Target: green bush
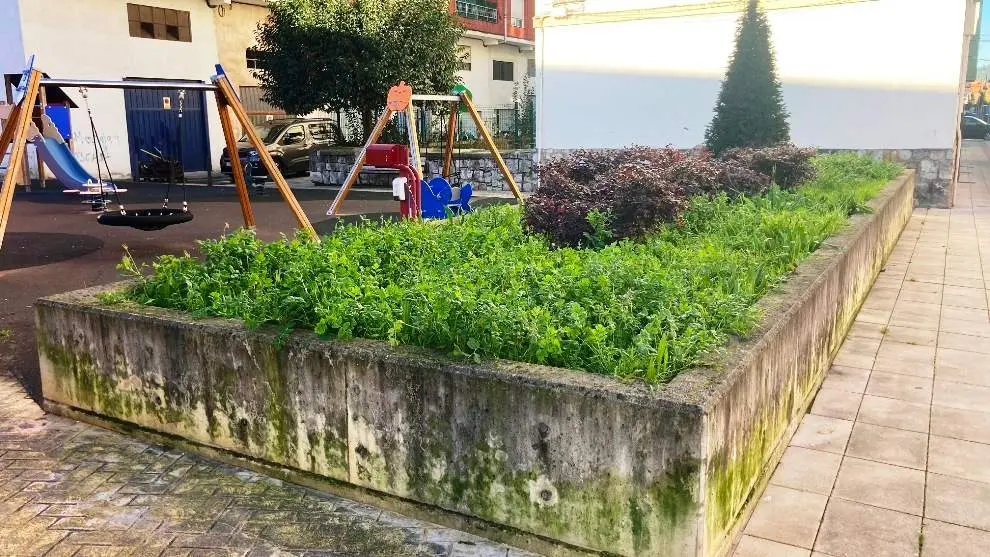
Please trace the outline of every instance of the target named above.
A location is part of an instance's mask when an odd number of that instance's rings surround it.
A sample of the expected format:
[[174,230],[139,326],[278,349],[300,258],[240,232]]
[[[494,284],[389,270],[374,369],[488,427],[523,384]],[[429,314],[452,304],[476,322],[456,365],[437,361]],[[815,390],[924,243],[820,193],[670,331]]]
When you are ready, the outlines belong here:
[[[416,222],[370,223],[341,227],[317,245],[300,237],[265,244],[246,230],[200,244],[203,258],[162,256],[129,295],[141,303],[190,311],[199,316],[210,315],[243,319],[249,327],[272,323],[286,331],[304,327],[330,338],[364,337],[433,348],[477,360],[493,357],[552,365],[656,383],[670,380],[678,371],[703,362],[734,335],[747,335],[758,321],[755,304],[830,234],[842,227],[850,210],[861,207],[899,170],[893,165],[850,156],[826,156],[815,159],[820,173],[815,181],[790,192],[774,188],[758,197],[695,196],[677,225],[665,224],[640,242],[622,241],[597,249],[552,248],[544,237],[525,233],[517,206],[497,206],[440,224]],[[133,261],[125,258],[122,267],[138,273]]]
[[811,148],[802,148],[791,145],[782,144],[777,146],[756,149],[752,148],[734,148],[724,152],[722,158],[728,163],[736,163],[741,166],[768,176],[774,184],[786,189],[792,188],[813,179],[816,171],[811,159],[816,155],[816,150]]
[[728,69],[716,102],[713,119],[705,133],[705,144],[716,156],[734,147],[768,147],[789,142],[789,125],[780,82],[776,74],[771,38],[771,30],[765,13],[760,9],[758,0],[749,0],[738,25],[735,48],[729,63]]
[[[640,239],[652,231],[662,222],[674,220],[687,205],[689,187],[667,178],[675,160],[687,158],[683,154],[671,149],[652,149],[641,146],[610,151],[578,151],[542,164],[539,169],[541,187],[527,200],[522,220],[527,231],[544,235],[556,246],[589,246],[588,238],[607,221],[609,231],[614,239]],[[598,216],[589,219],[593,212]]]

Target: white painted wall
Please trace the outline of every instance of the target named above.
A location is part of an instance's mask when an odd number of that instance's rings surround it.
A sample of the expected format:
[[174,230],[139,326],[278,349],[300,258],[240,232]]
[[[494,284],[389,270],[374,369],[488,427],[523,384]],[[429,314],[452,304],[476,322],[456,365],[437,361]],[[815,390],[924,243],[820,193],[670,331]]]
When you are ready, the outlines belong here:
[[[118,80],[128,77],[209,80],[218,59],[213,12],[202,0],[148,0],[147,5],[190,11],[192,42],[188,43],[129,37],[126,0],[20,0],[23,48],[27,54],[36,53],[36,67],[53,77]],[[130,176],[130,164],[123,92],[119,90],[90,90],[90,101],[112,173],[116,176]],[[72,123],[76,141],[76,151],[82,163],[95,174],[96,169],[88,120],[78,90],[66,89],[68,93],[81,107],[73,111]],[[223,145],[223,137],[213,97],[207,94],[207,109],[212,159],[215,170]],[[21,71],[23,64],[0,54],[0,71],[10,73]],[[18,0],[0,0],[1,6]]]
[[[458,43],[471,49],[472,70],[459,72],[463,82],[471,91],[476,105],[482,108],[512,105],[513,86],[517,81],[520,85],[527,70],[527,60],[534,57],[534,52],[521,52],[518,47],[508,44],[485,46],[482,40],[464,37]],[[514,63],[514,81],[493,81],[493,60],[509,61]]]
[[[23,47],[23,41],[21,33],[19,0],[0,0],[0,36],[2,40],[0,44],[0,68],[3,68],[3,73],[19,73],[23,68],[26,58]],[[10,71],[6,68],[16,68]],[[0,98],[0,101],[5,101],[5,98]]]
[[[789,112],[794,143],[823,148],[952,148],[958,121],[957,106],[966,3],[941,0],[878,0],[869,2],[769,11],[778,68]],[[550,27],[537,30],[538,139],[540,148],[608,148],[636,144],[690,147],[701,144],[733,46],[738,13]],[[621,0],[638,8],[671,5],[671,0]],[[538,8],[548,10],[549,1],[542,1]]]

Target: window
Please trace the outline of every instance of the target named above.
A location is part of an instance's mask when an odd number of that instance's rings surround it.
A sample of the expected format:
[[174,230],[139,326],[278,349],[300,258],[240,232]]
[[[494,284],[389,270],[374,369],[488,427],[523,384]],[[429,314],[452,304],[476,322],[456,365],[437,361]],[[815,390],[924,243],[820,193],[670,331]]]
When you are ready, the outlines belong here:
[[303,126],[299,125],[295,125],[288,128],[283,135],[279,143],[283,145],[291,145],[303,143],[305,142],[305,132]]
[[190,12],[128,3],[127,8],[130,37],[154,39],[181,42],[191,42]]
[[513,62],[493,60],[493,80],[500,81],[513,81],[514,79]]
[[310,135],[314,141],[324,141],[328,139],[330,135],[329,129],[327,125],[322,123],[314,123],[308,125]]
[[308,125],[311,139],[316,142],[328,142],[332,141],[333,137],[331,126],[329,123],[312,123]]
[[536,68],[535,59],[527,59],[527,75],[530,77],[535,77],[536,73]]
[[262,65],[260,61],[260,57],[259,52],[255,49],[248,48],[250,49],[246,49],[246,66],[248,69],[255,70],[262,69]]
[[465,18],[489,22],[498,22],[498,9],[494,2],[486,0],[456,0],[456,14]]
[[457,50],[458,56],[460,63],[459,70],[466,71],[470,71],[472,67],[471,62],[471,46],[460,45]]

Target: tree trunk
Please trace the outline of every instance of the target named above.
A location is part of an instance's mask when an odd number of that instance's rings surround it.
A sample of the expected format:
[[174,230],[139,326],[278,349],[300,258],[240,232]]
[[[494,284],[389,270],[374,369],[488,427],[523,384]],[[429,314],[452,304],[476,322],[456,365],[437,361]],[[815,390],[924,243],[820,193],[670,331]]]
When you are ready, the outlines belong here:
[[364,141],[367,141],[375,125],[375,112],[371,109],[363,109],[361,113]]

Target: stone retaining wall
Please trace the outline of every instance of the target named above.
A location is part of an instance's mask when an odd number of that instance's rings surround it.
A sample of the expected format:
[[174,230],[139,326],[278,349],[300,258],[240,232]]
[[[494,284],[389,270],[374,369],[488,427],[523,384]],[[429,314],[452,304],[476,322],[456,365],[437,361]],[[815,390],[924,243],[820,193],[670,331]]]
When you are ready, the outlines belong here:
[[876,159],[896,162],[908,168],[916,170],[915,202],[918,206],[947,208],[951,207],[954,194],[954,149],[885,149],[863,150],[821,150],[821,152],[851,152],[872,157]]
[[892,182],[873,203],[873,214],[854,216],[847,230],[829,239],[781,289],[762,301],[765,325],[749,340],[730,347],[724,367],[687,370],[657,389],[577,371],[501,361],[473,364],[451,360],[428,351],[369,341],[328,342],[301,331],[281,340],[271,331],[250,331],[231,320],[193,320],[188,314],[101,299],[98,293],[120,285],[44,298],[36,306],[43,393],[47,408],[103,425],[166,435],[206,454],[237,455],[248,465],[303,483],[325,478],[327,489],[373,497],[381,504],[467,529],[549,555],[596,553],[629,556],[717,556],[725,553],[756,489],[772,469],[820,383],[855,314],[912,211],[913,171]]
[[[453,163],[454,170],[461,181],[472,183],[477,191],[508,191],[509,189],[490,154],[486,150],[470,149],[456,151]],[[343,183],[354,164],[357,149],[337,149],[319,151],[311,155],[310,166],[310,175],[314,183],[337,186]],[[502,156],[516,181],[523,191],[533,191],[536,186],[535,150],[530,149],[502,151]],[[390,187],[392,179],[398,175],[394,171],[370,169],[363,172],[359,178],[359,185],[371,186]],[[421,153],[428,165],[430,176],[437,176],[441,174],[442,160],[440,152]]]

